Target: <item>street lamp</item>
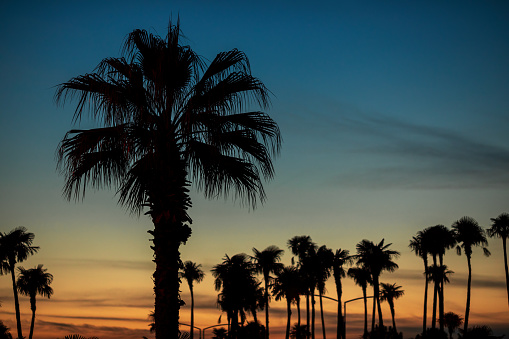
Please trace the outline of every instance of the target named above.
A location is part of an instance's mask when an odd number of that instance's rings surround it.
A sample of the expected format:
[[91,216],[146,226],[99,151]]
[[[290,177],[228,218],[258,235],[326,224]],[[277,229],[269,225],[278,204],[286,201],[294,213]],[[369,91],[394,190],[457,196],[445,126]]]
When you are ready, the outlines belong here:
[[[351,299],[344,302],[344,314],[343,318],[344,322],[344,327],[345,339],[346,337],[346,307],[347,303],[358,300],[363,299],[364,299],[364,297],[359,297],[357,298]],[[373,298],[373,296],[367,296],[366,298]]]

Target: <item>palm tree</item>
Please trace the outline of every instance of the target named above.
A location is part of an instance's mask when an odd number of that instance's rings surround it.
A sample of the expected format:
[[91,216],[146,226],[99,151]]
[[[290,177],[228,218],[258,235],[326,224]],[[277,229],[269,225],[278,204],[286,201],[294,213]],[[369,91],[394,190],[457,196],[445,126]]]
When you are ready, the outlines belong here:
[[[313,265],[305,264],[311,262],[311,256],[315,254],[317,248],[316,244],[312,241],[310,236],[302,236],[295,236],[288,241],[287,244],[293,255],[297,257],[299,261],[298,263],[298,267],[300,271],[302,281],[305,289],[306,301],[306,324],[309,332],[310,327],[310,306],[311,286],[314,285],[311,269]],[[294,264],[294,259],[292,256],[292,264]]]
[[424,298],[423,323],[423,328],[422,333],[424,334],[427,328],[426,324],[427,316],[428,291],[428,256],[429,250],[426,241],[428,238],[426,235],[427,230],[426,229],[422,231],[419,231],[416,236],[412,237],[409,246],[416,255],[420,257],[423,261],[424,265],[425,287]]
[[332,266],[334,279],[335,281],[338,303],[337,304],[337,339],[345,339],[345,333],[343,316],[342,311],[342,280],[346,275],[345,266],[351,263],[353,259],[349,254],[348,250],[337,249],[334,255]]
[[[444,264],[443,260],[446,250],[453,248],[456,244],[454,233],[443,225],[435,225],[437,226],[427,227],[425,235],[425,244],[428,248],[428,250],[433,257],[433,264],[437,266],[443,266]],[[437,300],[438,298],[439,320],[443,318],[444,310],[444,299],[443,295],[444,287],[444,281],[435,281],[434,289],[433,310],[432,329],[436,328],[436,319]],[[443,320],[440,323],[440,330],[443,331]],[[437,256],[439,260],[437,263]]]
[[231,326],[230,334],[233,338],[237,338],[239,327],[239,316],[242,323],[246,318],[246,312],[251,312],[255,316],[254,310],[259,305],[257,295],[264,296],[262,291],[259,287],[260,283],[256,279],[254,266],[246,254],[242,253],[230,257],[226,255],[221,264],[215,265],[211,271],[215,279],[215,289],[221,293],[218,296],[218,303],[222,310],[226,312],[228,317],[228,322]]
[[179,274],[181,279],[182,278],[186,280],[188,284],[190,290],[191,300],[191,323],[190,338],[193,339],[194,331],[194,297],[193,284],[195,281],[198,283],[202,281],[204,277],[204,273],[201,269],[201,264],[197,264],[191,261],[187,261],[183,263],[182,271]]
[[10,332],[8,327],[4,325],[2,321],[0,321],[0,339],[12,339],[12,336]]
[[448,312],[444,314],[443,322],[444,322],[445,327],[447,327],[449,334],[449,338],[452,339],[452,336],[455,330],[460,327],[463,322],[463,318],[457,314],[453,312]]
[[35,320],[36,304],[36,295],[38,294],[49,299],[53,293],[53,289],[49,286],[53,280],[53,275],[46,272],[48,269],[42,269],[43,265],[38,265],[36,268],[28,269],[22,267],[18,267],[19,275],[17,282],[17,290],[23,295],[29,296],[30,300],[32,315],[29,338],[32,339]]
[[396,283],[392,284],[385,283],[381,283],[381,294],[380,301],[387,301],[390,307],[392,317],[393,329],[395,334],[398,334],[397,329],[395,321],[395,314],[394,301],[404,295],[404,291],[400,288],[403,286],[397,286]]
[[[448,275],[455,273],[448,269],[447,265],[433,265],[428,268],[428,279],[434,282],[438,287],[441,282],[446,283],[450,282]],[[444,331],[445,322],[443,321],[443,317],[440,317],[438,320],[440,324],[440,332]],[[444,298],[444,293],[443,288],[439,288],[438,293],[440,295]]]
[[491,218],[492,224],[491,228],[487,229],[487,233],[489,237],[497,237],[502,239],[503,248],[504,256],[504,263],[506,279],[506,285],[507,291],[508,303],[509,305],[509,275],[507,253],[507,245],[506,243],[509,236],[509,213],[502,213],[496,218]]
[[286,332],[285,339],[288,339],[290,335],[291,315],[291,303],[298,300],[301,289],[299,281],[299,273],[296,267],[292,266],[287,266],[280,270],[276,274],[276,278],[274,282],[272,293],[278,301],[285,298],[287,303],[287,319]]
[[78,98],[74,121],[79,122],[87,110],[102,127],[85,130],[70,130],[58,146],[58,164],[65,177],[64,194],[68,200],[84,197],[86,187],[101,188],[115,187],[119,195],[119,203],[138,216],[146,206],[154,226],[151,231],[156,268],[154,276],[156,338],[176,337],[178,330],[179,308],[179,283],[180,245],[185,243],[191,234],[189,225],[192,221],[187,211],[192,206],[188,188],[192,183],[209,198],[228,195],[233,190],[233,196],[254,207],[265,199],[262,178],[269,179],[273,177],[274,171],[271,158],[279,153],[281,142],[280,132],[276,123],[265,113],[258,111],[243,112],[249,103],[258,104],[263,108],[268,107],[270,94],[261,81],[252,76],[246,55],[236,49],[218,54],[205,69],[205,62],[189,47],[181,44],[181,31],[178,21],[175,26],[170,22],[166,37],[162,38],[141,30],[135,30],[126,37],[122,58],[105,58],[93,72],[76,77],[58,86],[56,103],[65,103],[67,99]]
[[392,259],[399,256],[401,254],[396,251],[388,249],[391,244],[384,245],[384,238],[380,243],[376,244],[368,240],[364,239],[356,245],[357,253],[357,265],[361,266],[368,270],[371,276],[371,277],[374,290],[373,297],[374,295],[372,321],[372,332],[375,328],[375,321],[376,305],[378,305],[379,328],[383,329],[383,319],[381,310],[379,290],[379,277],[383,271],[393,272],[399,267]]
[[39,247],[32,245],[34,237],[34,233],[27,232],[27,229],[23,227],[18,227],[8,233],[4,233],[0,232],[0,272],[2,275],[10,272],[12,281],[16,315],[18,339],[23,339],[21,324],[18,295],[16,286],[15,275],[15,264],[23,261],[27,259],[29,255],[35,254],[38,251]]
[[485,255],[488,256],[491,254],[487,248],[488,244],[484,229],[480,227],[476,220],[470,217],[464,216],[453,224],[452,227],[455,233],[456,240],[459,244],[457,247],[457,254],[461,256],[462,248],[467,258],[468,270],[467,296],[464,326],[464,333],[467,333],[470,307],[471,289],[471,264],[472,246],[482,246]]
[[349,269],[347,273],[349,277],[353,278],[355,283],[362,288],[364,304],[364,327],[363,338],[368,338],[367,311],[367,285],[372,283],[371,275],[367,269],[360,266],[357,267],[354,267]]
[[[326,335],[325,322],[323,311],[323,296],[326,292],[325,284],[328,279],[331,275],[331,269],[333,268],[334,258],[334,252],[330,249],[323,245],[318,249],[314,258],[315,263],[313,264],[314,268],[314,273],[316,284],[317,289],[319,293],[320,308],[322,331],[323,339],[326,339]],[[313,332],[314,330],[314,323],[313,324]]]
[[251,258],[254,260],[256,272],[262,274],[264,279],[264,294],[265,318],[266,322],[265,329],[265,335],[267,339],[269,338],[269,284],[271,279],[273,279],[269,274],[277,274],[284,266],[280,261],[284,251],[280,249],[276,246],[273,245],[268,247],[261,252],[255,248],[253,248],[254,256]]

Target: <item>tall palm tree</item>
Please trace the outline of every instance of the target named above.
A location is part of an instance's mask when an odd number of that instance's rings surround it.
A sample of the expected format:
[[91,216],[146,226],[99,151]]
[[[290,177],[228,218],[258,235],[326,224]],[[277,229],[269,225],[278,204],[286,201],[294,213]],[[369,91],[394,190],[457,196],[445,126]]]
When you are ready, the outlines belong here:
[[186,280],[188,284],[190,290],[191,300],[191,323],[190,338],[193,339],[194,333],[194,296],[193,283],[195,282],[200,283],[204,278],[204,273],[201,269],[201,264],[197,264],[191,261],[187,261],[183,263],[182,269],[180,273],[180,277]]
[[355,283],[362,288],[364,304],[364,327],[363,338],[366,339],[368,336],[367,303],[367,288],[368,284],[372,284],[371,276],[368,270],[363,267],[359,266],[357,267],[353,267],[349,269],[347,273],[349,277],[353,278]]
[[381,310],[379,288],[379,277],[383,271],[394,272],[399,266],[392,260],[400,255],[400,253],[396,251],[388,249],[391,244],[384,244],[384,238],[380,243],[376,244],[368,240],[364,239],[356,245],[357,253],[357,265],[361,266],[367,269],[371,276],[374,291],[373,296],[374,295],[372,321],[372,332],[375,327],[375,320],[376,306],[378,306],[379,327],[383,329],[383,318]]
[[265,337],[268,339],[269,337],[269,285],[272,278],[269,274],[275,274],[281,270],[285,266],[280,262],[284,251],[280,249],[276,246],[272,245],[261,251],[253,247],[254,256],[251,258],[254,260],[256,272],[262,274],[264,279],[264,295],[265,319]]
[[331,275],[331,271],[333,267],[334,259],[334,252],[330,249],[323,245],[317,251],[315,257],[314,269],[314,273],[316,284],[317,289],[319,293],[320,309],[321,320],[322,330],[323,339],[326,339],[326,335],[325,322],[323,310],[323,296],[326,292],[326,282]]
[[396,283],[392,284],[385,283],[381,283],[381,294],[380,301],[387,301],[390,307],[392,318],[393,327],[394,333],[398,334],[395,319],[395,314],[394,301],[404,295],[404,290],[400,290],[402,286],[397,286]]
[[[314,283],[313,275],[311,270],[313,266],[305,263],[311,263],[311,257],[316,253],[317,245],[311,240],[311,236],[302,236],[295,236],[288,241],[287,244],[293,255],[297,257],[299,261],[297,265],[299,269],[305,290],[306,302],[306,324],[309,333],[311,327],[310,314],[310,305],[311,287]],[[294,263],[294,259],[292,256],[292,264]]]
[[467,296],[464,326],[464,333],[467,333],[470,308],[471,288],[471,273],[472,269],[471,266],[472,246],[482,246],[485,255],[488,256],[491,254],[487,248],[488,244],[484,230],[475,219],[465,216],[460,219],[453,224],[452,227],[455,233],[456,239],[459,245],[457,247],[457,254],[461,256],[462,248],[467,258],[468,270]]
[[13,289],[17,327],[18,339],[23,339],[20,316],[19,303],[15,277],[15,264],[23,261],[27,259],[29,255],[35,254],[39,248],[38,246],[32,246],[34,235],[33,233],[27,232],[27,229],[23,227],[18,227],[8,233],[4,233],[0,232],[0,273],[3,274],[11,273],[11,277]]
[[509,236],[509,213],[502,213],[496,218],[491,218],[492,224],[491,228],[487,229],[487,233],[489,237],[497,237],[502,239],[504,258],[504,264],[506,279],[506,283],[508,303],[509,305],[509,275],[507,253],[507,239]]
[[53,280],[53,275],[46,272],[48,269],[42,269],[43,265],[38,265],[36,268],[28,269],[22,267],[18,267],[19,275],[17,282],[17,290],[23,295],[29,296],[30,300],[32,315],[29,338],[32,339],[35,320],[36,306],[36,295],[38,294],[49,299],[53,293],[53,290],[50,286]]
[[[428,279],[434,282],[438,287],[442,281],[444,284],[450,282],[449,275],[455,273],[448,269],[447,265],[433,265],[428,268]],[[444,331],[445,322],[443,321],[443,317],[441,317],[437,320],[440,322],[440,331]],[[444,299],[444,293],[443,288],[439,287],[438,294]]]
[[287,307],[287,321],[285,339],[288,339],[290,335],[291,319],[291,303],[297,301],[301,290],[301,286],[299,284],[299,273],[296,267],[292,266],[287,266],[280,270],[276,274],[276,278],[274,282],[272,293],[278,301],[284,298],[286,299]]
[[141,30],[135,30],[126,37],[122,58],[105,58],[93,72],[76,77],[58,86],[56,97],[57,103],[65,103],[67,99],[78,98],[74,121],[79,122],[87,110],[100,127],[84,130],[70,130],[58,146],[58,164],[65,177],[64,194],[68,200],[84,197],[86,187],[101,188],[115,187],[119,195],[119,203],[138,216],[146,206],[154,226],[151,231],[156,268],[154,276],[156,338],[176,337],[178,332],[179,306],[179,283],[180,245],[185,243],[191,234],[189,211],[191,204],[188,188],[192,183],[209,198],[228,195],[233,190],[233,196],[254,207],[266,198],[261,180],[273,178],[274,172],[271,158],[279,153],[281,142],[279,127],[267,114],[259,111],[243,111],[251,102],[265,108],[269,103],[269,93],[261,81],[251,75],[249,63],[245,54],[235,49],[219,53],[206,68],[205,63],[189,46],[181,45],[181,27],[170,22],[166,37],[162,38]]
[[429,249],[426,241],[428,238],[426,235],[427,229],[417,232],[416,236],[412,237],[409,246],[413,252],[423,260],[424,265],[425,287],[424,295],[423,324],[423,328],[422,333],[425,334],[427,327],[426,323],[427,319],[427,314],[428,292],[428,259]]
[[[425,237],[426,237],[425,243],[433,257],[433,264],[437,266],[443,266],[444,264],[443,260],[446,250],[453,248],[456,244],[456,242],[453,231],[442,225],[436,225],[426,229]],[[439,315],[438,320],[442,319],[444,314],[444,299],[443,295],[444,287],[444,281],[435,281],[433,309],[432,329],[436,328],[436,320],[437,298],[438,300]],[[439,321],[441,331],[444,331],[444,321]],[[439,260],[437,263],[437,256]]]
[[452,339],[452,336],[455,330],[460,327],[463,322],[463,318],[457,314],[453,312],[448,312],[444,314],[443,322],[444,322],[445,327],[447,327],[449,334],[449,338]]
[[348,250],[338,249],[334,254],[332,266],[334,279],[335,281],[338,303],[337,304],[337,339],[345,339],[345,333],[343,316],[342,311],[342,280],[346,275],[345,266],[351,263],[353,260],[352,256],[350,256]]
[[259,294],[259,287],[260,283],[255,279],[255,268],[248,255],[241,253],[230,257],[226,255],[221,264],[215,265],[211,271],[215,279],[215,289],[221,293],[218,296],[218,303],[222,310],[226,312],[231,325],[231,329],[230,333],[233,338],[237,338],[239,327],[239,316],[242,323],[246,318],[246,312],[251,312],[255,316],[253,310],[259,305],[258,300],[255,296]]

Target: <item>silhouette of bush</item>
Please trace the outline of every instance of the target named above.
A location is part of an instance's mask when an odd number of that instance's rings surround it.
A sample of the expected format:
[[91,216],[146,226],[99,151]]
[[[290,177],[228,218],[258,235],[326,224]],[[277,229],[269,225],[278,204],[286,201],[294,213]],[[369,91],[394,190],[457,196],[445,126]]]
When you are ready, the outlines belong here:
[[368,339],[403,339],[403,334],[402,332],[398,333],[395,332],[392,327],[388,327],[388,328],[385,326],[381,327],[375,326],[374,330],[368,333]]
[[441,330],[437,328],[434,329],[428,328],[425,334],[416,336],[416,338],[425,339],[448,339],[448,336],[446,332]]
[[504,337],[506,335],[498,336],[493,335],[493,331],[492,330],[489,326],[483,325],[481,326],[473,326],[471,329],[470,327],[465,335],[464,331],[460,330],[461,334],[459,336],[460,339],[500,339]]
[[301,325],[295,324],[290,331],[290,338],[295,339],[304,339],[309,337],[310,335],[310,333],[308,329],[307,330],[307,325]]
[[0,339],[12,339],[12,335],[10,334],[9,329],[8,327],[4,325],[2,321],[0,321]]

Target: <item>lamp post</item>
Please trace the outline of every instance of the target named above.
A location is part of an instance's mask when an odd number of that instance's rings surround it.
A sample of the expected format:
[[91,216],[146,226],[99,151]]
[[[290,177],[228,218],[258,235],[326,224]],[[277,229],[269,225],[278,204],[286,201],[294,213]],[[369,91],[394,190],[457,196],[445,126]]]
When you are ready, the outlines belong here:
[[[346,307],[347,303],[358,300],[363,299],[364,299],[364,297],[359,297],[357,298],[351,299],[344,302],[344,314],[343,318],[344,322],[344,327],[345,337],[346,339]],[[366,298],[373,298],[373,296],[367,296]]]
[[[198,327],[194,326],[192,327],[199,330],[199,338],[201,339],[202,337],[202,329]],[[183,325],[186,326],[191,327],[191,325],[183,323],[180,323],[179,321],[179,325]]]

